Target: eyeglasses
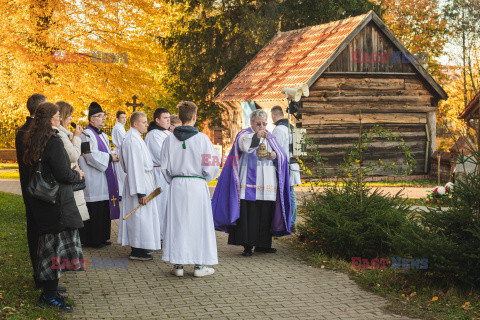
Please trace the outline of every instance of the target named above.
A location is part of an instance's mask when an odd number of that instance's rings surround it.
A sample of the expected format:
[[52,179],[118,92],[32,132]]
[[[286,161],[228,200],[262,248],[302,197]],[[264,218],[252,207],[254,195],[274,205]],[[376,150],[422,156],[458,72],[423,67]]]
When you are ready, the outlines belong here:
[[267,123],[263,122],[265,123],[257,122],[256,125],[258,126],[262,126],[266,127],[267,125]]
[[100,118],[106,118],[106,115],[104,114],[98,114],[100,115],[95,115],[91,117]]

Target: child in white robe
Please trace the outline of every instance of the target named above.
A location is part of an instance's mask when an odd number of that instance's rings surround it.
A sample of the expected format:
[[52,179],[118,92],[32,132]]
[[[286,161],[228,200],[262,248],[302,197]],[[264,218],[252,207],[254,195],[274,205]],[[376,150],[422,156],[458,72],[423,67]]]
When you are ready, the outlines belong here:
[[171,135],[165,139],[162,151],[161,164],[162,172],[170,185],[165,221],[163,251],[162,259],[175,265],[171,273],[177,276],[183,276],[184,272],[183,264],[195,264],[193,276],[200,277],[213,274],[215,269],[206,266],[218,264],[217,250],[210,195],[207,183],[216,177],[219,172],[220,156],[207,136],[193,127],[196,121],[197,106],[193,102],[183,101],[177,105],[182,126],[176,127]]
[[[133,248],[129,259],[136,260],[153,260],[152,250],[156,250],[161,249],[160,226],[156,201],[152,200],[147,203],[145,198],[155,190],[156,186],[153,174],[153,162],[151,158],[150,153],[140,134],[146,133],[148,124],[146,115],[142,112],[134,112],[131,116],[131,128],[126,134],[120,150],[121,152],[121,164],[127,175],[124,183],[123,198],[119,223],[118,242],[124,246],[129,245]],[[127,214],[136,208],[139,204],[143,204],[140,208],[128,218],[124,221],[123,219]]]
[[[114,153],[120,154],[120,151],[119,151],[126,133],[125,129],[125,125],[127,117],[125,111],[117,111],[116,116],[117,121],[115,125],[112,130],[111,137],[112,135],[112,141],[115,146]],[[115,162],[114,167],[117,175],[119,190],[120,199],[123,194],[123,188],[124,180],[126,175],[121,166],[119,162]]]

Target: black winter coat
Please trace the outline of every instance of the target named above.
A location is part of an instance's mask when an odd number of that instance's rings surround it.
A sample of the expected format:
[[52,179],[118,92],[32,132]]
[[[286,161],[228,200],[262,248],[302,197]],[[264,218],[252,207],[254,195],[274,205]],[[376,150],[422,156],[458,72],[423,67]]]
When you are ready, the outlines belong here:
[[[30,196],[28,198],[35,221],[39,228],[39,234],[54,233],[58,233],[66,229],[75,229],[83,227],[83,223],[74,198],[72,185],[81,182],[79,173],[71,168],[70,161],[64,147],[62,140],[59,136],[55,135],[49,139],[43,152],[41,160],[42,164],[42,177],[49,182],[55,180],[59,185],[59,190],[56,203],[52,204],[37,199]],[[33,172],[28,179],[30,180],[33,175]],[[38,164],[36,164],[32,167],[37,168]]]
[[25,134],[28,130],[32,124],[34,118],[27,117],[24,126],[20,127],[17,133],[15,140],[15,145],[17,158],[17,162],[19,167],[19,171],[20,179],[22,194],[24,198],[24,202],[26,201],[25,197],[27,193],[26,191],[28,184],[29,178],[33,173],[32,166],[28,165],[23,162],[24,151],[24,138]]

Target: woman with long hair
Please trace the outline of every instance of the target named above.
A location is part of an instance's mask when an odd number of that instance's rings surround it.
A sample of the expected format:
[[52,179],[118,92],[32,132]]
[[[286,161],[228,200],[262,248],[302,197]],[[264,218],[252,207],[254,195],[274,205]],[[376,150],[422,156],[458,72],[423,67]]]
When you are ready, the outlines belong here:
[[[75,128],[74,134],[67,129],[70,125],[72,121],[72,116],[74,109],[69,103],[62,101],[55,103],[58,107],[61,119],[60,124],[56,129],[58,130],[58,134],[61,138],[70,161],[72,168],[78,167],[78,160],[81,154],[81,139],[80,137],[83,131],[82,127],[78,125]],[[89,220],[89,215],[84,196],[83,190],[74,191],[74,195],[77,206],[83,221]]]
[[[72,169],[62,141],[53,128],[60,126],[60,116],[57,105],[45,101],[37,107],[34,119],[30,128],[26,133],[24,139],[25,151],[23,161],[36,169],[41,162],[43,180],[55,181],[59,186],[55,205],[30,196],[28,198],[34,219],[39,231],[37,255],[37,264],[35,268],[36,276],[42,285],[42,293],[39,301],[39,305],[56,307],[63,311],[72,312],[74,307],[66,303],[66,299],[57,293],[58,283],[62,270],[79,270],[84,269],[82,252],[78,229],[83,226],[82,220],[76,205],[73,193],[72,184],[80,183],[84,175],[82,171],[76,167]],[[33,174],[27,179],[31,180]]]

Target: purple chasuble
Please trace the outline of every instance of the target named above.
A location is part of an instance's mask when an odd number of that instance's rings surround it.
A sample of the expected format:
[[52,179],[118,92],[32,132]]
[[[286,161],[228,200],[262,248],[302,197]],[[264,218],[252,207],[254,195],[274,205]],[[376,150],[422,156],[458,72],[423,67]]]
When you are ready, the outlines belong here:
[[[109,162],[108,166],[105,172],[108,187],[109,197],[110,216],[111,220],[118,219],[120,214],[119,199],[119,189],[117,177],[114,166],[113,167],[113,162]],[[90,128],[97,140],[98,150],[102,152],[109,153],[104,141],[92,126],[88,124],[87,128]]]
[[[239,137],[245,133],[254,133],[253,129],[249,128],[240,131],[237,135],[231,150],[225,162],[214,193],[212,201],[212,207],[214,222],[216,230],[228,232],[228,227],[235,225],[240,216],[240,188],[239,165],[240,154]],[[267,131],[269,138],[268,142],[277,155],[277,158],[273,161],[277,167],[277,176],[278,186],[273,219],[271,229],[273,235],[277,237],[290,234],[290,188],[287,155],[279,145],[276,139],[271,133]],[[247,168],[242,168],[247,170],[247,177],[245,195],[245,200],[256,201],[256,181],[257,159],[256,152],[248,154]]]

